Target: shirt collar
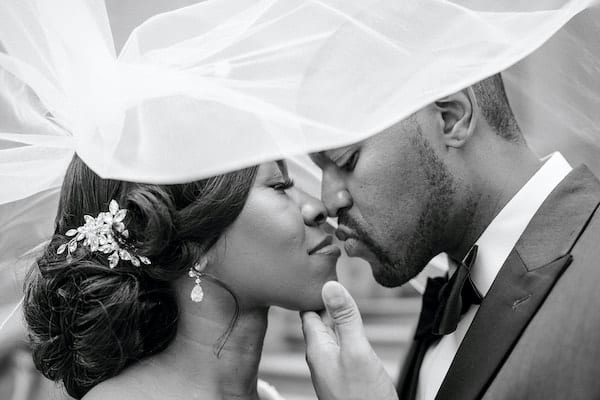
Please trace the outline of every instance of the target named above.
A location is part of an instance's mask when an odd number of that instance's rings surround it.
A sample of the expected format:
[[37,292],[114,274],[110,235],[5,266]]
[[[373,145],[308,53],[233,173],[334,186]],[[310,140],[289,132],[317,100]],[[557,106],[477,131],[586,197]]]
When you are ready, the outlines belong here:
[[544,164],[515,195],[492,221],[476,242],[478,246],[478,255],[471,272],[472,281],[483,297],[487,294],[500,269],[535,214],[544,201],[553,190],[566,176],[573,169],[558,151],[543,159]]

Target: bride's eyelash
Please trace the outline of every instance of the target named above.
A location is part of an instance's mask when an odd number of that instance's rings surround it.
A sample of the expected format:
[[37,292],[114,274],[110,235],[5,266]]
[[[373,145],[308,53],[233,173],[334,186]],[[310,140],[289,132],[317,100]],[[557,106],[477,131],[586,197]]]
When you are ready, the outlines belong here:
[[294,186],[294,182],[291,178],[287,178],[282,181],[276,183],[271,187],[276,190],[283,191],[288,189]]

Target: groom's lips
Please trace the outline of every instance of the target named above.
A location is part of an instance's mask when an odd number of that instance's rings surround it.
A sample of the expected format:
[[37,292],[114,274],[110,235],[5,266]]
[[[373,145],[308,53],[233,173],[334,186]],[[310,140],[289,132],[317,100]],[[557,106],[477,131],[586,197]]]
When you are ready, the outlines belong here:
[[336,236],[339,240],[344,241],[344,248],[346,252],[349,257],[359,257],[364,259],[368,261],[373,259],[372,253],[362,240],[361,242],[359,235],[355,233],[352,229],[345,225],[339,225],[335,232]]
[[339,257],[341,253],[339,248],[333,244],[333,240],[332,236],[328,235],[319,243],[310,250],[308,252],[309,255],[323,255]]
[[360,249],[365,246],[362,244],[357,236],[351,229],[344,225],[339,225],[335,232],[336,237],[340,240],[344,242],[344,248],[348,256],[353,257],[360,256]]
[[338,227],[335,232],[336,237],[341,241],[345,241],[349,239],[358,239],[357,235],[349,228],[347,226],[343,225],[338,225]]

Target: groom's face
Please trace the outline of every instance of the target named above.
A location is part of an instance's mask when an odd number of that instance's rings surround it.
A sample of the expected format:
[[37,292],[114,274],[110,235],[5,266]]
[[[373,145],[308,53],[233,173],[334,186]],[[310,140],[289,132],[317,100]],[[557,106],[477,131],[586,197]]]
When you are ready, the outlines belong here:
[[440,252],[444,229],[449,219],[448,211],[453,203],[454,187],[453,178],[427,137],[427,123],[416,114],[364,141],[340,148],[310,155],[314,161],[323,171],[322,194],[323,201],[331,217],[338,217],[338,238],[345,241],[345,248],[349,256],[363,258],[370,263],[376,280],[384,286],[393,287],[403,284],[420,272],[431,258]]

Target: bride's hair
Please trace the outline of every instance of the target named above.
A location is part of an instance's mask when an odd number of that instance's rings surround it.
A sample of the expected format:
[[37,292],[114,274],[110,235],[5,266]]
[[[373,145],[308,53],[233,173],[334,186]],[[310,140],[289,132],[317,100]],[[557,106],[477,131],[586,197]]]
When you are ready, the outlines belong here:
[[[179,310],[171,282],[186,273],[216,241],[241,212],[256,175],[255,167],[187,184],[169,185],[153,185],[101,179],[76,155],[68,168],[62,188],[54,236],[30,273],[25,284],[24,312],[36,367],[49,379],[62,382],[70,396],[80,398],[97,384],[117,374],[132,362],[161,351],[169,345],[176,333]],[[85,215],[95,216],[106,211],[112,198],[128,211],[125,223],[130,234],[129,239],[137,254],[148,257],[152,264],[137,267],[128,261],[122,261],[111,270],[106,254],[90,251],[87,246],[80,246],[74,251],[72,262],[67,262],[65,254],[57,254],[58,247],[72,239],[64,235],[68,230],[83,225]]]

